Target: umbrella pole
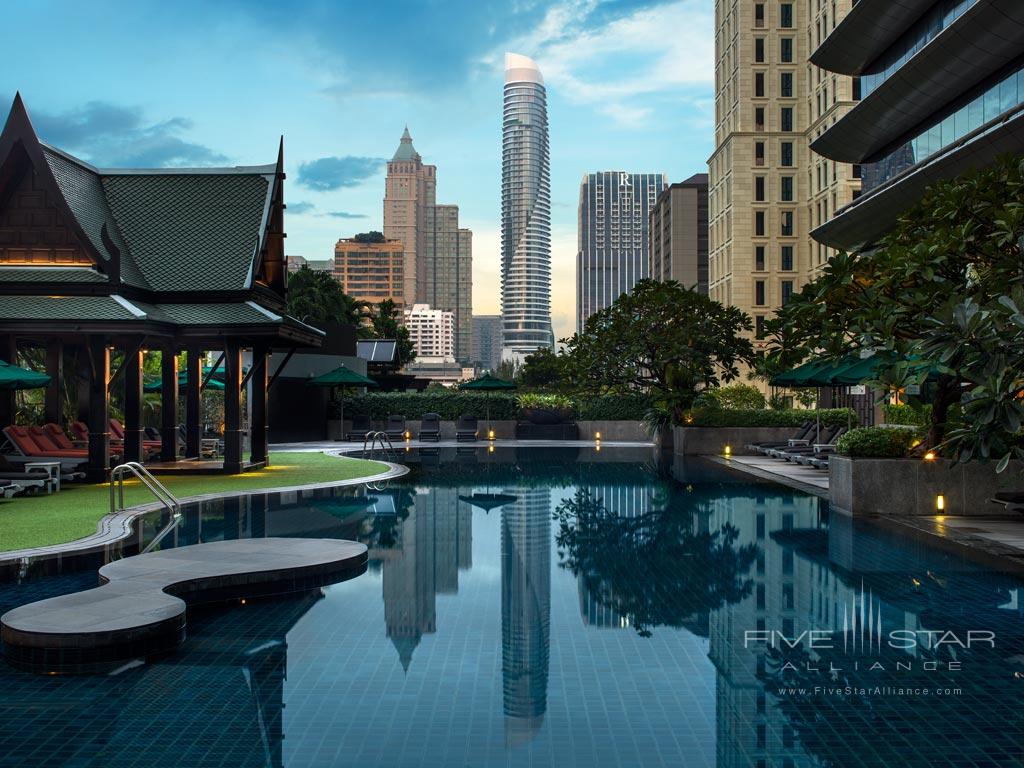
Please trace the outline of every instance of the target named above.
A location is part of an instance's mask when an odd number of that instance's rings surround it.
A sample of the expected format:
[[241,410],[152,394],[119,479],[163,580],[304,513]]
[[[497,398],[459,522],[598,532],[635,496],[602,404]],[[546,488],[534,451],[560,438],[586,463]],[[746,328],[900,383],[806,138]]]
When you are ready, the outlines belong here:
[[820,387],[816,387],[816,444],[821,442],[820,441]]

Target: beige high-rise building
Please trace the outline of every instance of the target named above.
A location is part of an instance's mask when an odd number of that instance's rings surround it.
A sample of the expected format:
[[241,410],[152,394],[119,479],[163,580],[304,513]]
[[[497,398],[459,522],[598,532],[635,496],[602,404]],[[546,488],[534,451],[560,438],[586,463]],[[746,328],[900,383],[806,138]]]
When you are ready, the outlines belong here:
[[436,166],[423,164],[421,157],[414,146],[407,126],[402,135],[399,146],[387,166],[387,171],[383,218],[383,233],[386,238],[402,241],[405,259],[403,288],[404,304],[409,305],[425,300],[424,290],[426,282],[426,207],[435,205],[436,185]]
[[461,361],[468,361],[471,355],[472,327],[472,232],[459,226],[459,210],[457,205],[437,205],[436,200],[436,166],[424,164],[413,144],[407,127],[401,138],[399,146],[388,165],[384,203],[384,237],[402,241],[405,248],[405,261],[403,291],[405,304],[426,303],[436,308],[452,312],[455,322],[455,356]]
[[709,295],[722,303],[738,307],[754,318],[755,347],[762,348],[763,323],[821,269],[831,253],[811,240],[808,232],[853,198],[859,189],[858,168],[822,159],[809,151],[809,143],[855,104],[853,79],[826,73],[808,62],[808,55],[848,12],[853,0],[807,0],[755,2],[748,0],[715,0],[716,149],[709,160]]
[[395,240],[374,241],[359,237],[350,239],[341,239],[336,243],[333,274],[346,294],[358,300],[376,304],[387,299],[394,301],[400,308],[405,306],[403,293],[405,258],[402,242]]

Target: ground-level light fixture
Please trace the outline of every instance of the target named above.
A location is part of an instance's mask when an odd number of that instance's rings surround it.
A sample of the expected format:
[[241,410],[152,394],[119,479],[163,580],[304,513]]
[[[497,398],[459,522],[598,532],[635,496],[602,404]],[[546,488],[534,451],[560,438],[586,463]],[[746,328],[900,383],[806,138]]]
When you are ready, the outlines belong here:
[[494,440],[495,438],[495,430],[493,429],[489,429],[488,434],[488,439],[490,440]]
[[595,432],[595,433],[594,437],[596,441],[600,441],[601,439],[601,435],[600,431]]
[[411,432],[407,430],[407,431],[404,432],[404,438],[407,442],[411,439]]
[[726,457],[731,457],[731,446],[727,444],[724,448],[723,452]]
[[932,461],[936,459],[936,455],[934,451],[929,451],[924,454],[923,458],[927,461]]
[[935,506],[937,511],[941,512],[945,510],[945,498],[943,494],[936,495]]

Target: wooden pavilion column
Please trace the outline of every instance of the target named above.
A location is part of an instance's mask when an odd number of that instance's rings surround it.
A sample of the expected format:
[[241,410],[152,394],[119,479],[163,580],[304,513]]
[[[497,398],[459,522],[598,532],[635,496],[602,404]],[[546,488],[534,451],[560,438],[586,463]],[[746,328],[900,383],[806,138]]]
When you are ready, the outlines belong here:
[[198,458],[200,454],[200,445],[201,433],[200,420],[202,371],[201,366],[202,356],[201,351],[195,348],[189,348],[187,352],[186,371],[186,443],[185,458]]
[[224,471],[231,473],[240,473],[242,469],[241,389],[241,347],[237,341],[231,340],[225,345],[224,364],[225,371],[224,406]]
[[90,336],[87,341],[86,352],[88,360],[89,375],[87,423],[88,429],[88,460],[86,473],[89,482],[105,482],[109,479],[110,461],[109,398],[108,383],[110,375],[110,356],[106,338],[99,336]]
[[130,344],[125,352],[124,371],[125,385],[124,460],[142,462],[144,458],[142,441],[143,437],[143,379],[142,350]]
[[64,379],[63,360],[64,345],[62,341],[50,339],[46,347],[46,372],[51,378],[50,384],[46,387],[44,401],[44,423],[54,423],[62,427],[64,422],[61,398]]
[[269,348],[263,344],[252,347],[252,368],[250,374],[251,410],[250,439],[251,446],[250,459],[253,463],[263,462],[269,465],[268,456],[269,433],[268,414],[268,374]]
[[[16,409],[15,390],[0,390],[0,429],[14,424]],[[16,365],[17,343],[15,335],[0,336],[0,360]]]
[[178,439],[177,418],[178,384],[178,372],[176,351],[172,345],[161,349],[161,460],[166,462],[175,461],[177,457],[177,443]]

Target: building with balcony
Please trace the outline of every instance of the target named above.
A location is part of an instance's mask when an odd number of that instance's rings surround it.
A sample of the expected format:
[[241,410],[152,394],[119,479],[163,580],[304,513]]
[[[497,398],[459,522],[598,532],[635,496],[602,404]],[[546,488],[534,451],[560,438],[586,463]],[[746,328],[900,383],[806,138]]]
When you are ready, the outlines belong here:
[[417,359],[426,358],[439,358],[454,361],[454,317],[452,312],[433,308],[426,304],[416,304],[404,310],[404,324],[409,331],[410,339],[415,347]]
[[894,226],[899,215],[917,203],[928,185],[992,163],[999,155],[1024,151],[1024,4],[1013,0],[860,0],[811,54],[813,65],[841,76],[859,78],[861,99],[857,106],[814,136],[810,149],[832,162],[858,164],[862,171],[862,193],[820,221],[811,234],[824,247],[859,250],[870,246]]

